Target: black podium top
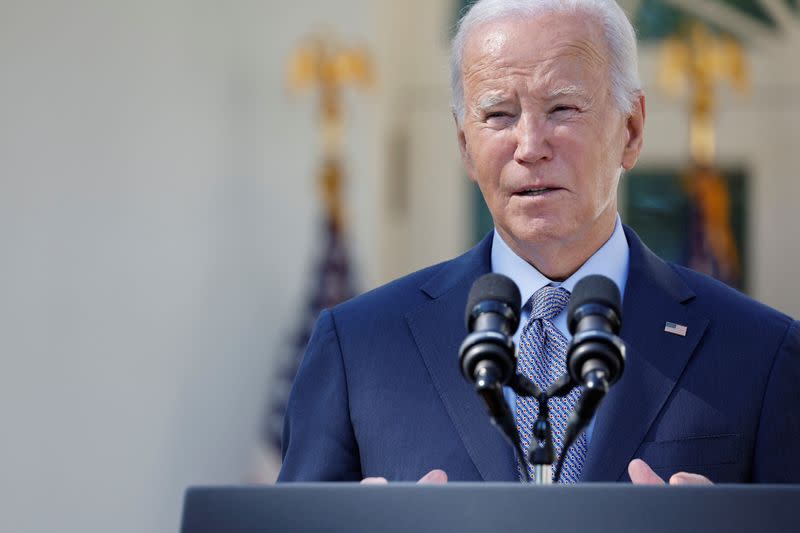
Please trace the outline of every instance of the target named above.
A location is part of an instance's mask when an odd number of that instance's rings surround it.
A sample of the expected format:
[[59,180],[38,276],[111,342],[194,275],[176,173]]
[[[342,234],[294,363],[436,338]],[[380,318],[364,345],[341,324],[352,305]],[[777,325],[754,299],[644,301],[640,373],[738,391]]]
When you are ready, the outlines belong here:
[[182,533],[329,532],[333,531],[362,532],[515,532],[546,531],[591,533],[662,532],[733,532],[800,531],[800,485],[783,486],[727,485],[695,487],[684,486],[658,487],[621,484],[584,484],[573,486],[538,486],[509,483],[453,483],[446,485],[420,485],[400,483],[383,486],[366,486],[348,483],[297,484],[271,486],[191,488],[187,490],[183,514]]

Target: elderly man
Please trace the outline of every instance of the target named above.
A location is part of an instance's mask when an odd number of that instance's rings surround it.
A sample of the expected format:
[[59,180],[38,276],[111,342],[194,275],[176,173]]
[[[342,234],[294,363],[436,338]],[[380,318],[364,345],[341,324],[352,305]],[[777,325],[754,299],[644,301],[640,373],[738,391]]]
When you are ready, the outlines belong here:
[[[513,278],[527,302],[516,338],[520,345],[519,371],[541,384],[564,370],[563,344],[569,336],[563,307],[577,281],[590,273],[611,277],[623,293],[623,337],[629,346],[625,373],[606,398],[592,424],[570,451],[564,469],[565,481],[704,482],[782,482],[800,481],[800,324],[704,276],[659,260],[618,217],[616,192],[621,173],[635,165],[642,146],[646,104],[637,75],[635,35],[629,21],[613,0],[480,0],[463,19],[453,43],[452,82],[458,139],[467,173],[480,188],[493,217],[496,230],[463,256],[410,275],[321,314],[297,377],[287,411],[283,466],[279,480],[358,480],[371,477],[393,480],[517,480],[522,474],[512,450],[489,422],[476,394],[460,374],[456,354],[466,331],[462,319],[468,291],[475,279],[491,270]],[[520,434],[530,433],[530,402],[507,392]],[[554,424],[557,443],[564,425]],[[574,394],[561,408],[574,406]]]

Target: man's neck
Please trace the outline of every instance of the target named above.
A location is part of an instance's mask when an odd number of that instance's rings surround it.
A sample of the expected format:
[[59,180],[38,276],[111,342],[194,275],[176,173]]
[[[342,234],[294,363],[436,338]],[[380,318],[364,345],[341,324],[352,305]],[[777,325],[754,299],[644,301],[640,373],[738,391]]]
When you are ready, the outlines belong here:
[[599,231],[596,226],[589,231],[587,235],[578,236],[572,240],[541,243],[531,246],[527,246],[500,232],[501,236],[513,251],[550,280],[557,281],[564,281],[573,274],[598,250],[609,240],[615,228],[616,216],[608,223],[603,223],[603,231]]

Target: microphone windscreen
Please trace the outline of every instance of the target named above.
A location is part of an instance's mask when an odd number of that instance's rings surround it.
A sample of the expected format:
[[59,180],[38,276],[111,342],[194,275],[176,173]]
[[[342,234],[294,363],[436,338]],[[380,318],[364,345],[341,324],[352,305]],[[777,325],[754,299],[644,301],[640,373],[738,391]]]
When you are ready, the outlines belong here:
[[594,303],[604,305],[611,308],[621,318],[621,299],[620,292],[616,284],[610,278],[600,275],[590,275],[578,281],[573,290],[568,305],[568,321],[571,322],[571,318],[576,310],[581,306],[588,303]]
[[467,306],[465,312],[465,322],[469,329],[470,318],[475,307],[478,303],[486,301],[493,301],[502,303],[508,305],[518,317],[521,306],[521,298],[519,289],[512,279],[500,274],[490,273],[477,279],[472,286],[468,298]]

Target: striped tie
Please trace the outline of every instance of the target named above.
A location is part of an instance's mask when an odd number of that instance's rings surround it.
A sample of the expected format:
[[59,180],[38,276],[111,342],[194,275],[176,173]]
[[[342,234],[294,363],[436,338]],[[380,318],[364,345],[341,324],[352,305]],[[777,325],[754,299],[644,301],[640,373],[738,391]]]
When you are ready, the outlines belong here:
[[[566,355],[568,343],[565,337],[554,325],[553,320],[568,304],[570,293],[561,287],[545,286],[534,293],[528,304],[531,310],[530,317],[520,336],[518,359],[518,372],[530,379],[542,390],[546,390],[555,380],[566,372]],[[569,415],[573,412],[581,391],[577,387],[563,398],[553,398],[549,400],[551,429],[556,459],[561,452],[564,435]],[[538,414],[538,402],[531,397],[518,397],[516,401],[516,423],[526,456],[531,445],[537,445],[532,435],[532,426]],[[586,436],[583,432],[570,449],[563,466],[560,481],[564,483],[576,483],[579,479],[587,448]],[[533,480],[533,469],[529,466],[529,474]]]

